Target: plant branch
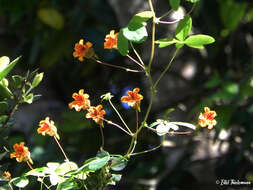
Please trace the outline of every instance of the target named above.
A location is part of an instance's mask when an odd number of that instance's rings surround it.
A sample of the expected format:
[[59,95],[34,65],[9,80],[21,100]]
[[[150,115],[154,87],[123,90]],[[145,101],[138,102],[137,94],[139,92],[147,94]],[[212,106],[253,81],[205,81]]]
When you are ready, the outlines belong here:
[[132,132],[125,122],[124,120],[118,111],[113,104],[109,98],[109,102],[112,107],[117,114],[124,125],[127,129],[130,134],[132,134]]
[[169,69],[178,52],[180,48],[177,48],[172,57],[169,63],[165,69],[161,74],[157,80],[154,85],[154,87],[155,89],[161,79]]
[[140,63],[128,54],[127,53],[127,57],[131,60],[137,64],[145,71],[145,67]]

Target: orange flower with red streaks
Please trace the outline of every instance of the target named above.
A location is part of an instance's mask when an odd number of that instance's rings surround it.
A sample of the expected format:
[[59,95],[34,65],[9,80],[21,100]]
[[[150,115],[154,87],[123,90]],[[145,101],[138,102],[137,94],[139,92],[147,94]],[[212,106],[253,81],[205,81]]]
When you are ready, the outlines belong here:
[[20,144],[14,144],[13,146],[14,152],[10,154],[10,158],[16,158],[17,162],[23,162],[21,161],[27,162],[27,161],[31,163],[32,164],[33,162],[30,156],[30,151],[29,153],[28,147],[24,146],[24,142],[20,142]]
[[60,139],[59,135],[58,135],[56,126],[54,125],[54,121],[51,120],[51,122],[49,117],[46,117],[45,120],[41,120],[39,123],[40,128],[37,129],[38,134],[41,134],[45,136],[46,134],[50,136],[54,136],[58,139]]
[[106,35],[104,45],[104,49],[113,49],[111,48],[117,49],[118,37],[118,33],[114,33],[116,32],[113,30],[111,30],[109,34]]
[[11,180],[11,176],[10,172],[6,171],[2,174],[3,178],[4,178],[10,181]]
[[80,89],[78,93],[73,93],[72,98],[73,96],[74,101],[70,103],[69,102],[69,107],[70,109],[74,108],[75,110],[79,112],[82,109],[89,109],[90,105],[89,95],[88,94],[84,94],[84,90],[82,89]]
[[140,90],[139,88],[135,88],[133,91],[129,91],[125,92],[129,95],[127,96],[123,96],[121,99],[122,102],[128,103],[129,106],[133,107],[139,111],[140,113],[140,105],[141,101],[143,98],[144,97],[140,94],[138,94]]
[[97,123],[102,126],[103,126],[103,120],[104,116],[106,113],[106,111],[101,109],[104,107],[101,105],[99,105],[95,107],[91,106],[88,110],[88,113],[86,114],[86,118],[91,118]]
[[211,111],[210,108],[206,107],[204,109],[205,112],[204,113],[200,113],[198,120],[198,124],[202,127],[204,127],[208,126],[208,129],[212,129],[214,125],[215,126],[217,123],[215,119],[214,119],[217,115],[215,111]]
[[84,40],[82,39],[78,42],[80,43],[76,43],[74,49],[73,55],[75,58],[78,57],[79,61],[83,61],[84,60],[83,57],[85,57],[89,59],[90,58],[94,56],[95,55],[94,51],[92,47],[93,44],[90,42],[86,42],[84,45]]

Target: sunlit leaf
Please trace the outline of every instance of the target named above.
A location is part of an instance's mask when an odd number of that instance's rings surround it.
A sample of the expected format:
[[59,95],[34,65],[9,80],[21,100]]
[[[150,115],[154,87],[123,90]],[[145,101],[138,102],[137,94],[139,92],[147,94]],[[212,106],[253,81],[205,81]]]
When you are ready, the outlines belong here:
[[130,21],[127,27],[129,28],[129,30],[133,31],[137,30],[142,27],[146,25],[146,21],[147,21],[151,18],[153,17],[153,12],[151,11],[146,11],[139,13],[133,16],[133,17]]
[[27,179],[25,176],[20,176],[22,177],[17,177],[12,179],[11,182],[12,183],[17,187],[22,188],[26,187],[29,183],[28,177]]
[[187,46],[194,48],[203,49],[204,47],[204,45],[210,44],[214,42],[215,41],[213,37],[206,35],[201,34],[197,35],[194,35],[187,38],[184,42]]
[[192,26],[192,20],[190,16],[185,16],[184,19],[180,20],[180,21],[177,26],[175,34],[176,38],[181,41],[184,41],[189,34],[191,30]]
[[36,74],[33,80],[31,87],[34,88],[39,85],[43,78],[43,73],[40,73]]
[[[19,61],[20,57],[17,58],[10,63],[1,71],[0,72],[0,81],[5,77],[6,77],[9,72],[11,71],[18,61]],[[5,59],[4,61],[6,61]]]
[[140,43],[144,42],[147,38],[148,34],[145,26],[142,26],[135,30],[131,30],[127,27],[122,28],[122,30],[124,37],[130,41],[134,42],[135,43]]

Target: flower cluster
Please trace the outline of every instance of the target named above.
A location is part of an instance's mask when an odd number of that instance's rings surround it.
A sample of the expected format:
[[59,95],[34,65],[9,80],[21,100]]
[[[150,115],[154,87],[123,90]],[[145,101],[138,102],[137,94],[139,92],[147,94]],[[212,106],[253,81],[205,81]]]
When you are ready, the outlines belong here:
[[[82,62],[85,59],[83,58],[91,59],[89,58],[95,57],[95,53],[93,47],[92,49],[93,44],[90,42],[86,42],[85,44],[83,39],[80,39],[79,43],[76,43],[74,47],[73,57],[78,58],[78,60]],[[104,49],[117,49],[118,39],[118,34],[117,32],[116,34],[114,30],[111,30],[110,33],[105,36]]]
[[26,162],[30,162],[32,164],[33,162],[30,156],[30,151],[29,153],[28,147],[24,146],[24,142],[20,142],[20,144],[14,144],[13,146],[14,152],[10,154],[10,158],[16,158],[17,162],[22,162],[22,161]]
[[72,98],[73,96],[74,101],[68,104],[70,109],[75,108],[76,111],[86,110],[89,112],[86,114],[86,118],[91,118],[98,124],[102,126],[103,126],[103,122],[104,116],[106,113],[106,111],[102,109],[104,107],[101,105],[95,106],[91,106],[90,103],[89,96],[88,94],[84,94],[84,90],[82,89],[80,89],[78,95],[77,93],[73,93]]
[[200,113],[198,120],[198,124],[202,127],[204,127],[208,126],[208,129],[212,129],[214,125],[215,126],[217,123],[215,119],[214,119],[217,115],[215,111],[211,111],[210,108],[206,107],[204,109],[205,112],[204,113]]

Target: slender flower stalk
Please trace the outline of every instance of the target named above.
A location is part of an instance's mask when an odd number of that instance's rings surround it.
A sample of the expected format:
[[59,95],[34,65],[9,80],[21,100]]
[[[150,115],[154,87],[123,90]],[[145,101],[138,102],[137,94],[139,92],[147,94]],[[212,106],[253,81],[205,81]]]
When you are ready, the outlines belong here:
[[114,110],[124,125],[127,129],[130,134],[132,134],[132,132],[129,127],[128,127],[126,123],[119,112],[118,111],[113,104],[109,98],[109,102],[111,106]]
[[128,54],[127,53],[127,57],[131,60],[137,64],[145,71],[145,67],[140,63]]
[[111,121],[107,120],[103,118],[100,118],[107,123],[116,127],[128,134],[130,136],[134,136],[132,135],[134,134],[130,133],[124,129],[124,128],[117,124]]
[[54,136],[54,140],[55,140],[57,144],[64,156],[66,161],[69,161],[68,157],[67,157],[65,152],[61,145],[60,144],[57,138],[55,137],[57,136]]
[[99,126],[100,131],[101,135],[101,149],[105,148],[104,147],[104,137],[103,130],[101,126]]
[[158,20],[157,22],[163,24],[173,24],[177,23],[182,19],[176,19],[178,20],[170,21],[162,21]]
[[27,164],[30,169],[33,170],[33,168],[31,164],[30,165],[29,161],[26,161]]
[[142,59],[141,58],[141,57],[135,48],[132,42],[130,40],[130,44],[135,54],[138,58],[140,63],[144,66],[145,65]]
[[131,72],[143,72],[145,71],[137,70],[136,70],[128,68],[122,66],[114,65],[107,63],[101,61],[96,59],[92,59],[95,61],[100,64],[107,66],[116,68],[126,70],[124,71]]

